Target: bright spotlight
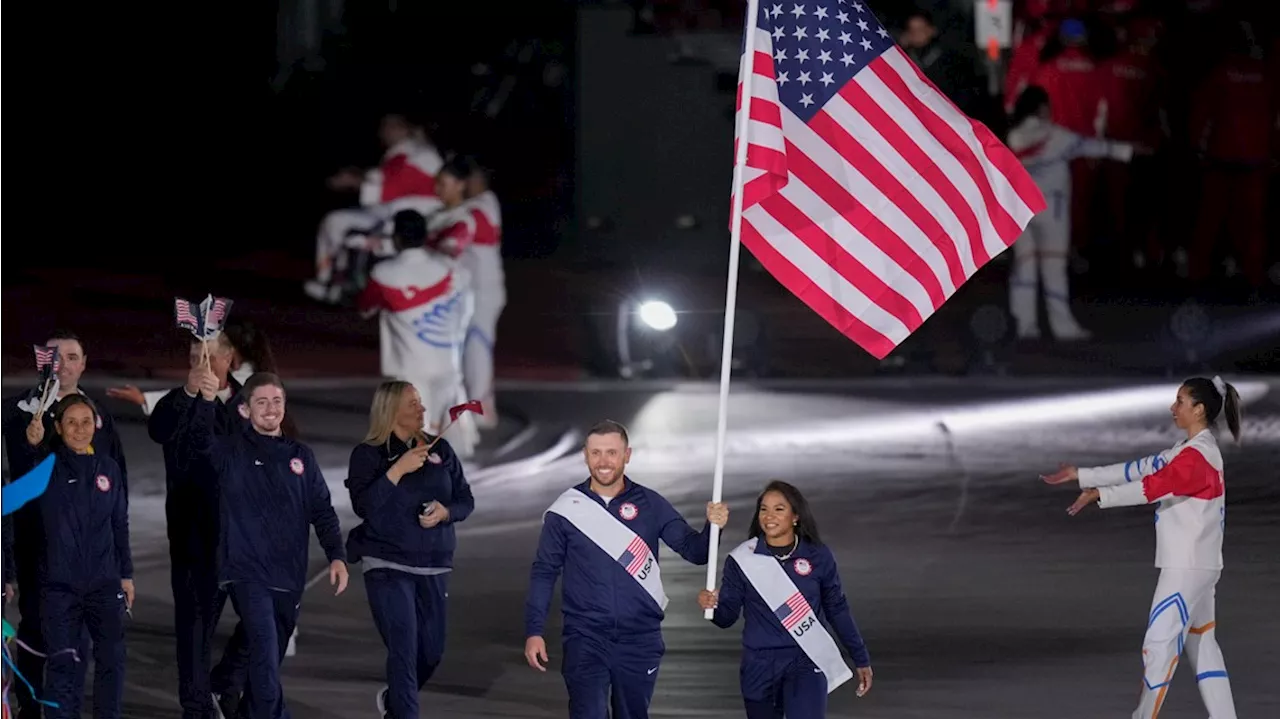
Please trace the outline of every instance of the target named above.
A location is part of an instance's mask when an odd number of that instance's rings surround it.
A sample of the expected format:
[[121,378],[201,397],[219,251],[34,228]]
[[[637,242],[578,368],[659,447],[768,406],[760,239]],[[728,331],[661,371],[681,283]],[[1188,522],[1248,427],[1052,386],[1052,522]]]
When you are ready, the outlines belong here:
[[641,303],[639,307],[639,315],[642,321],[652,329],[660,331],[666,331],[674,327],[677,322],[677,317],[672,307],[664,301],[652,300]]

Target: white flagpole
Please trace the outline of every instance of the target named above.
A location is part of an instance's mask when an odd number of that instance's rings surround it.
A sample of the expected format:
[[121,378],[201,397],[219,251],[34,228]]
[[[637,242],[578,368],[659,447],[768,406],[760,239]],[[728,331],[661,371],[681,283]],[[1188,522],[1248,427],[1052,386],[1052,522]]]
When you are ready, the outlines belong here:
[[[727,413],[732,363],[737,289],[739,272],[743,203],[743,190],[748,150],[748,130],[752,92],[751,76],[754,62],[756,29],[758,24],[759,0],[748,0],[745,45],[740,67],[740,82],[742,86],[742,104],[737,123],[738,144],[734,167],[730,246],[719,392],[718,419],[712,502],[721,502],[722,496],[727,436]],[[719,528],[712,524],[708,559],[706,589],[712,591],[716,588],[719,544]],[[713,610],[705,610],[704,615],[709,621],[713,616]]]

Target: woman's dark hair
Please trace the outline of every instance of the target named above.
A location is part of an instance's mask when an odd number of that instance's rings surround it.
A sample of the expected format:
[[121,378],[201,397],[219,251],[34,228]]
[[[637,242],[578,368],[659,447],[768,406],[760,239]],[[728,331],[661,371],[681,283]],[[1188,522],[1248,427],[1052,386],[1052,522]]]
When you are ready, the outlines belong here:
[[1048,93],[1043,87],[1033,85],[1026,88],[1019,96],[1016,102],[1011,119],[1010,126],[1015,127],[1026,119],[1038,113],[1041,108],[1049,104],[1050,100]]
[[[97,409],[93,402],[83,395],[78,393],[74,393],[66,396],[56,402],[50,410],[53,422],[55,427],[60,425],[66,412],[75,406],[80,405],[88,406],[95,421],[95,425],[98,417]],[[56,434],[52,439],[60,443],[62,441],[60,434]]]
[[797,521],[795,528],[795,534],[807,542],[817,545],[822,544],[817,525],[809,506],[801,492],[794,486],[786,482],[778,480],[773,480],[764,489],[758,497],[753,514],[750,519],[750,527],[748,533],[748,539],[763,536],[763,531],[759,523],[759,514],[765,495],[771,492],[776,492],[782,495],[796,515]]
[[1231,384],[1223,382],[1225,396],[1216,386],[1212,379],[1201,377],[1186,379],[1183,384],[1193,402],[1204,406],[1206,422],[1212,425],[1218,418],[1220,413],[1225,409],[1227,426],[1234,439],[1239,443],[1241,424],[1241,402],[1237,391]]
[[264,333],[248,320],[233,318],[229,318],[223,329],[227,339],[244,360],[252,364],[255,372],[267,372],[274,373],[278,371],[273,351]]
[[91,412],[96,419],[98,413],[95,405],[84,395],[78,393],[74,393],[66,396],[56,402],[51,410],[52,417],[55,424],[60,424],[64,415],[71,407],[78,405],[84,405],[88,406]]

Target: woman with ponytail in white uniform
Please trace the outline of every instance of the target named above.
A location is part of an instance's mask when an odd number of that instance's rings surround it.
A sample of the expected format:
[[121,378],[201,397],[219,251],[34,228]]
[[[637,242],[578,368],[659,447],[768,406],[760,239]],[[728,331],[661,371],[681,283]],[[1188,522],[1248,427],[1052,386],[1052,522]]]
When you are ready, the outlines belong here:
[[1131,715],[1136,719],[1153,719],[1158,715],[1181,654],[1186,653],[1210,719],[1235,719],[1236,713],[1222,652],[1216,640],[1215,604],[1217,583],[1223,567],[1222,542],[1225,519],[1225,491],[1222,456],[1211,428],[1222,414],[1233,437],[1239,442],[1241,419],[1240,400],[1235,388],[1216,377],[1187,379],[1179,389],[1171,410],[1176,427],[1187,432],[1187,438],[1157,455],[1123,463],[1093,468],[1066,466],[1043,480],[1051,485],[1077,481],[1083,491],[1067,511],[1073,516],[1095,501],[1103,508],[1156,504],[1157,564],[1161,571],[1149,615],[1143,646],[1144,677],[1138,709]]
[[1014,264],[1010,278],[1010,310],[1016,321],[1018,336],[1023,339],[1040,338],[1037,301],[1042,287],[1051,333],[1058,340],[1082,340],[1092,336],[1077,321],[1071,310],[1067,266],[1071,234],[1071,160],[1078,158],[1107,158],[1128,163],[1135,150],[1130,144],[1083,137],[1051,122],[1049,96],[1043,88],[1033,85],[1019,95],[1006,142],[1042,191],[1049,206],[1031,220],[1024,234],[1013,246]]

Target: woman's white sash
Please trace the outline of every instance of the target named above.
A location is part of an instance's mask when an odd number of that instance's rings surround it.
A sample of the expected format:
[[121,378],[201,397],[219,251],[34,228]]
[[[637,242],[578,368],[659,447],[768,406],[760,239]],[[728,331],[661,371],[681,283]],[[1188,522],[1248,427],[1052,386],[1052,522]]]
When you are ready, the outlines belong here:
[[771,555],[755,554],[758,538],[753,538],[741,544],[730,553],[750,583],[769,607],[773,608],[775,616],[809,658],[826,676],[828,694],[853,677],[853,673],[845,662],[836,643],[819,620],[816,613],[798,589],[779,561]]
[[668,602],[662,585],[660,569],[655,557],[644,540],[603,507],[577,489],[571,488],[561,495],[548,510],[562,516],[622,566],[627,573],[632,576],[664,612]]

